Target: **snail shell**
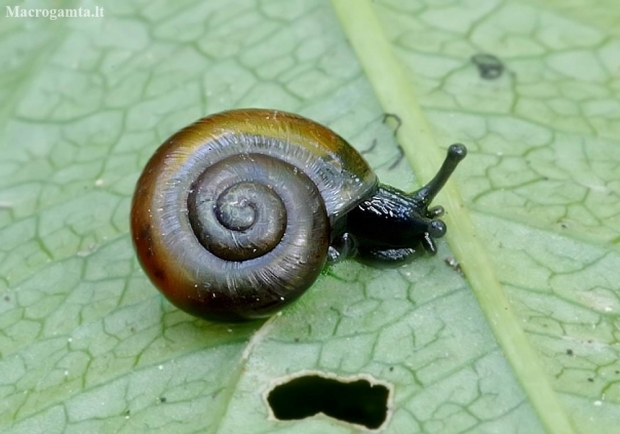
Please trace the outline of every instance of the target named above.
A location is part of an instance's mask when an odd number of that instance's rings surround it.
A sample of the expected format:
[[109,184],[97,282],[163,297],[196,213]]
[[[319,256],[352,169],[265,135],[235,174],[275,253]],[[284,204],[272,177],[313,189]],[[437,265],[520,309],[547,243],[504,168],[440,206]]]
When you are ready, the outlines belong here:
[[376,176],[361,156],[341,138],[326,127],[296,115],[272,110],[246,109],[220,113],[202,119],[171,136],[153,155],[138,181],[131,209],[131,228],[138,257],[149,278],[172,303],[191,314],[209,319],[237,320],[269,316],[297,298],[315,281],[325,264],[333,224],[377,188]]

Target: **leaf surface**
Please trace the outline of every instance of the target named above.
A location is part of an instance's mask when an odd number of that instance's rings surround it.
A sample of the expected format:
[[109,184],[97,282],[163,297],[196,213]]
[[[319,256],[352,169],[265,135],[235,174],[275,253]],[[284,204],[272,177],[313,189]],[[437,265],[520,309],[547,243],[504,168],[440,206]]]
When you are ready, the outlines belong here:
[[[563,432],[563,422],[578,432],[612,432],[620,423],[619,301],[620,187],[620,41],[617,4],[609,1],[527,1],[430,2],[394,0],[347,2],[318,0],[121,2],[101,0],[105,18],[2,18],[0,26],[0,318],[0,431],[9,433],[100,432],[324,432],[356,432],[359,428],[321,415],[300,421],[273,421],[263,395],[286,376],[311,371],[347,378],[362,374],[392,385],[391,412],[383,432]],[[348,261],[329,268],[298,302],[264,323],[220,324],[196,320],[168,304],[148,281],[135,259],[128,231],[128,212],[135,181],[152,152],[173,132],[206,114],[237,107],[270,107],[299,113],[331,127],[361,151],[384,182],[410,191],[435,173],[446,145],[463,141],[471,152],[437,203],[447,205],[450,245],[442,241],[439,254],[397,269],[379,270]],[[365,54],[376,52],[378,41],[385,41],[392,60],[379,75],[367,66]],[[346,23],[365,7],[376,27],[361,23],[372,43],[359,49],[361,37]],[[472,56],[492,53],[503,68],[500,75],[489,80]],[[383,122],[383,113],[395,111],[404,120],[396,138],[392,121]],[[460,261],[467,280],[443,261],[455,256]],[[396,94],[386,94],[397,71]]]

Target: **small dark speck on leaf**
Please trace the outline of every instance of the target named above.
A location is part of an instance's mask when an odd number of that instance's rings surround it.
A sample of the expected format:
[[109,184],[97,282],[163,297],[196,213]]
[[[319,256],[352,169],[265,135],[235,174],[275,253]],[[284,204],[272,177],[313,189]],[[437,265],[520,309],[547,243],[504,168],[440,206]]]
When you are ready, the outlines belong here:
[[124,413],[125,416],[129,416],[130,415],[130,411],[128,408]]
[[165,397],[162,397],[158,398],[158,401],[161,403],[165,403],[167,400],[167,398]]
[[479,74],[482,79],[489,80],[494,80],[500,77],[503,73],[505,68],[502,62],[495,56],[491,54],[480,53],[472,56],[471,61],[475,64],[478,69]]
[[295,343],[296,342],[299,342],[301,340],[299,339],[301,338],[298,337],[294,338]]
[[561,226],[564,230],[565,229],[569,226],[565,223],[562,223]]
[[387,124],[390,119],[392,119],[393,120],[395,124],[393,132],[394,136],[396,136],[399,130],[402,125],[402,121],[400,117],[396,114],[392,113],[385,113],[383,119],[383,123]]
[[446,257],[444,260],[445,264],[447,265],[459,274],[464,277],[465,275],[460,265],[456,259],[452,257]]
[[8,295],[7,294],[4,298],[5,301],[10,302],[10,296]]
[[589,383],[590,382],[594,382],[594,379],[592,378],[588,378]]
[[378,143],[377,139],[375,137],[371,143],[370,147],[369,147],[366,149],[359,152],[363,155],[371,152],[374,150]]
[[391,373],[394,369],[394,367],[392,366],[391,367],[390,365],[389,370]]
[[615,373],[616,374],[620,374],[620,370],[616,370]]
[[567,355],[572,356],[574,354],[572,349],[567,349],[566,352]]
[[388,170],[392,170],[396,168],[404,158],[405,154],[404,155],[404,151],[400,145],[398,145],[398,155],[395,160],[388,168]]

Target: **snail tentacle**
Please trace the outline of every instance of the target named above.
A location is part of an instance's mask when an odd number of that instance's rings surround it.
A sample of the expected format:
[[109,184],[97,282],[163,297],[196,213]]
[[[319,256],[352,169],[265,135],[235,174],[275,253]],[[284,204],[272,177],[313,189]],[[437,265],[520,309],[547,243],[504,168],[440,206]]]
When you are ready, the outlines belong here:
[[435,240],[444,236],[447,226],[438,218],[445,212],[441,206],[428,207],[468,151],[459,143],[450,147],[445,160],[435,177],[418,191],[410,193],[381,184],[364,158],[342,138],[326,127],[297,115],[274,110],[258,109],[241,109],[210,115],[177,132],[161,145],[146,165],[137,183],[131,209],[131,230],[139,261],[155,286],[176,306],[194,315],[209,319],[229,320],[250,319],[269,316],[293,301],[311,286],[326,263],[352,258],[368,263],[396,266],[410,260],[423,251],[432,254],[438,252]]

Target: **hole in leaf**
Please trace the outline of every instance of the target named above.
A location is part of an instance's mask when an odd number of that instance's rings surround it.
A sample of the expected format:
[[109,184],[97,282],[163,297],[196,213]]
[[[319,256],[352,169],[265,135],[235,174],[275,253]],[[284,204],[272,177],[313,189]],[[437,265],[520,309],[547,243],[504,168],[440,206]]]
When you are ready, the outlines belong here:
[[279,420],[299,420],[321,413],[336,419],[353,424],[360,425],[370,429],[377,429],[385,422],[388,416],[388,402],[390,390],[387,385],[372,383],[364,378],[357,377],[353,379],[341,378],[328,378],[317,375],[306,375],[293,378],[274,387],[267,395],[267,401],[275,417]]

